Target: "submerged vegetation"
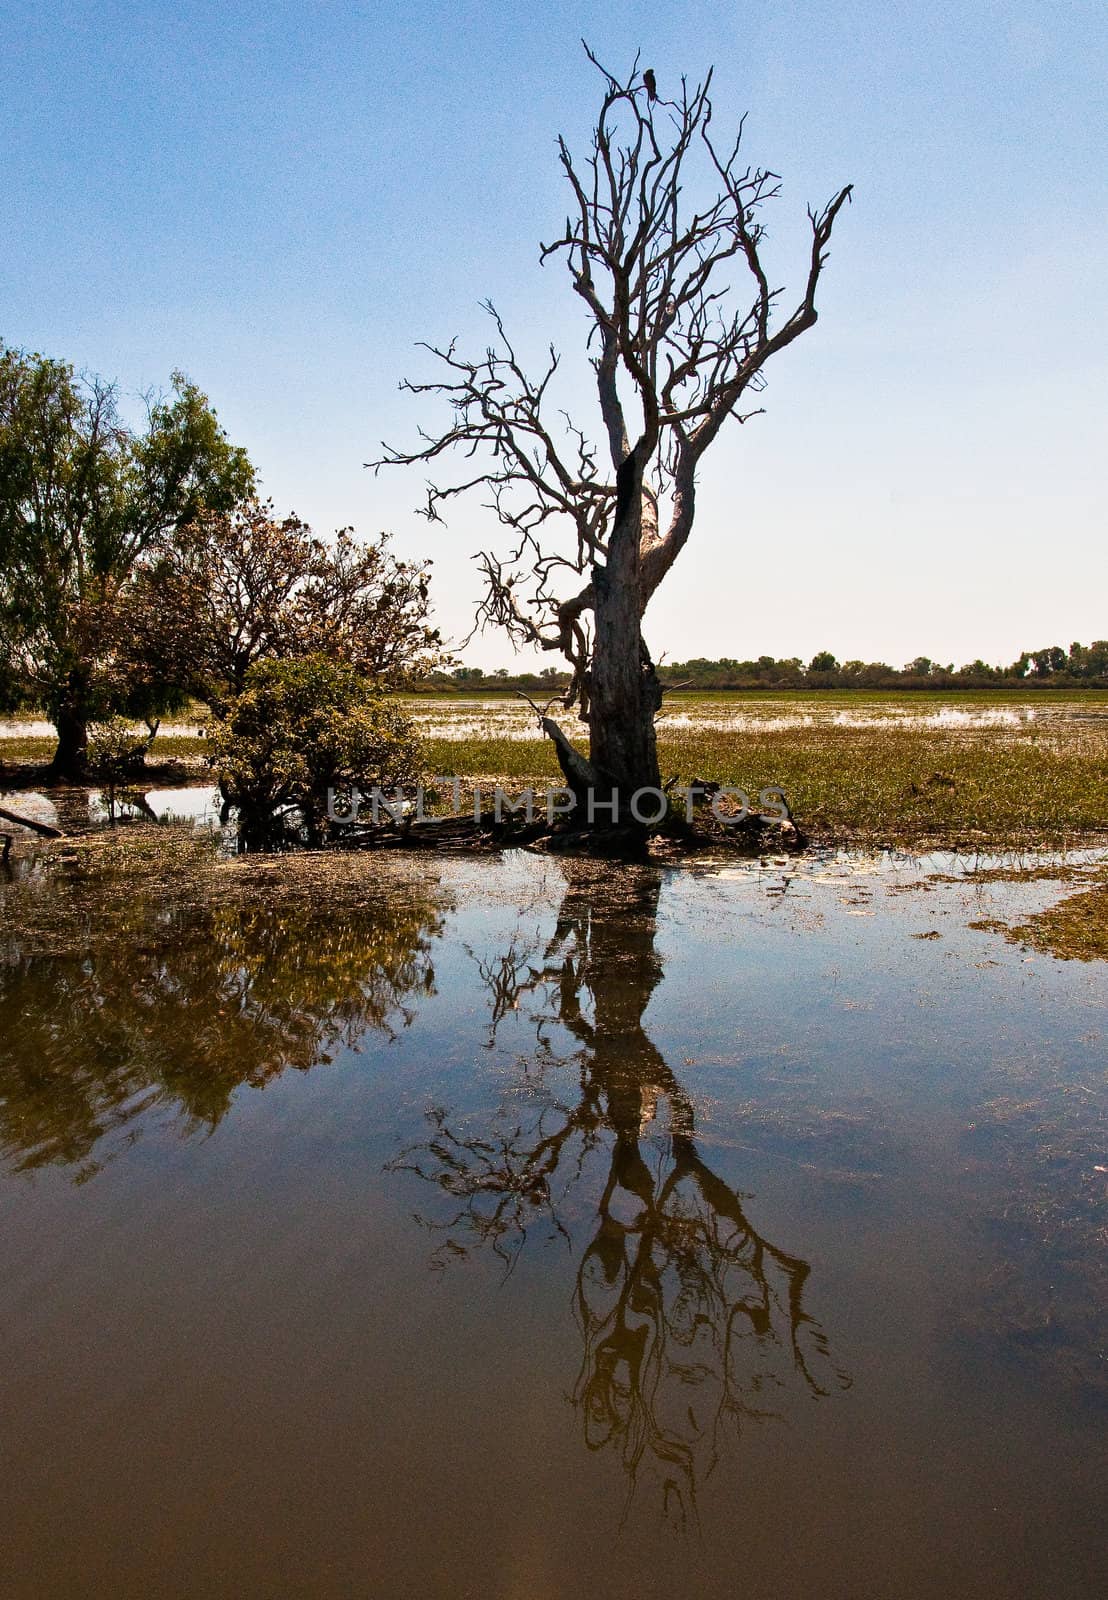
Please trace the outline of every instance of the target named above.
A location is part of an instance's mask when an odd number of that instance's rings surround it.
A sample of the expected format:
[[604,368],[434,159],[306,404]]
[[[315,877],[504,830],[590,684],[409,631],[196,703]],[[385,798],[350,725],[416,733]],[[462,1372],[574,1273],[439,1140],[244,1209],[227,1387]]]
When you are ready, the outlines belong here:
[[987,925],[1012,942],[1066,960],[1074,959],[1083,961],[1108,960],[1108,882],[1102,868],[1099,874],[1102,881],[1081,893],[1066,896],[1052,906],[1030,916],[1027,920],[1013,924],[991,921]]
[[[1108,1375],[1104,1346],[1105,1315],[1108,1310],[1108,1260],[1104,1248],[1108,1215],[1108,1084],[1102,1067],[1091,1065],[1078,1077],[1067,1067],[1051,1069],[1041,1061],[1028,1062],[1017,1057],[990,1073],[980,1104],[962,1139],[969,1187],[987,1199],[977,1227],[985,1264],[978,1298],[958,1314],[959,1331],[972,1347],[1033,1370],[1036,1382],[1061,1390],[1072,1400],[1108,1406]],[[1079,954],[1047,945],[1053,955]]]
[[1108,883],[1101,884],[1078,895],[1068,896],[1055,905],[1012,929],[1010,937],[1063,959],[1098,960],[1108,959]]

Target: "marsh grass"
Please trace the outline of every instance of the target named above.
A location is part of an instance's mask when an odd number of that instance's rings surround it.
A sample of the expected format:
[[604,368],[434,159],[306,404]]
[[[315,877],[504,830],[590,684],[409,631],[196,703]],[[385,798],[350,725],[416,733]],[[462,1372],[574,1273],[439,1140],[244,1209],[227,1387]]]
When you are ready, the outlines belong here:
[[[851,694],[686,694],[670,698],[657,732],[663,777],[711,779],[746,790],[756,807],[760,789],[781,786],[806,831],[817,840],[861,845],[1054,848],[1108,838],[1108,695],[1037,691],[983,691],[964,696],[893,691]],[[519,724],[520,704],[508,697],[413,696],[409,708],[429,720],[425,762],[430,773],[460,777],[470,806],[472,786],[543,787],[561,781],[552,745]],[[201,777],[208,745],[202,737],[160,734],[153,751],[154,761],[180,760]],[[45,762],[52,752],[51,740],[13,738],[0,741],[0,759]],[[956,719],[940,726],[925,719],[938,712],[1022,714],[1027,707],[1035,713],[1027,719],[981,725]],[[737,715],[743,719],[742,729],[718,725]],[[575,738],[580,729],[566,716],[566,729]],[[455,723],[463,737],[443,735]]]
[[[1056,847],[1108,835],[1108,718],[1103,729],[1076,725],[1046,733],[990,728],[951,731],[892,726],[867,727],[803,726],[736,735],[692,728],[658,731],[662,776],[709,779],[742,788],[755,804],[763,787],[780,785],[806,831],[815,838],[857,844]],[[560,781],[553,750],[546,740],[428,740],[428,763],[434,772],[523,787]]]
[[[0,768],[21,764],[46,765],[51,759],[57,745],[52,733],[42,732],[46,718],[41,711],[24,711],[0,716],[3,732],[0,738]],[[166,717],[164,731],[160,731],[151,748],[150,760],[155,764],[175,761],[202,763],[210,747],[201,730],[208,719],[207,709],[198,702],[190,702],[185,708]],[[147,728],[136,721],[131,726],[136,734],[145,738]]]
[[1019,923],[1010,924],[995,920],[970,925],[999,933],[1010,942],[1064,960],[1096,961],[1108,959],[1108,872],[1102,867],[1098,874],[1100,881],[1080,893],[1066,896],[1051,906]]
[[388,894],[399,903],[408,897],[427,898],[428,876],[424,861],[307,851],[278,856],[223,856],[217,836],[141,823],[30,847],[33,869],[0,886],[0,963],[7,938],[20,955],[74,956],[105,942],[149,942],[176,919],[206,916],[221,908],[263,905],[274,911],[310,911],[327,924]]

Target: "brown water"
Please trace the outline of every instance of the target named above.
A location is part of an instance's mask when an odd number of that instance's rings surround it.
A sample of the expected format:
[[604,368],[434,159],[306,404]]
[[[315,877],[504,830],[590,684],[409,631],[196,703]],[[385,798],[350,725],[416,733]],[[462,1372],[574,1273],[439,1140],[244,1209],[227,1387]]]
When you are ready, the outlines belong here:
[[[138,903],[82,954],[45,952],[0,925],[0,1592],[6,1597],[412,1596],[536,1600],[567,1596],[1101,1596],[1108,1587],[1105,1512],[1108,981],[1105,968],[1034,956],[967,922],[1050,902],[1049,884],[920,886],[929,866],[838,859],[803,868],[620,869],[517,857],[491,863],[386,864],[358,903],[270,904],[263,890],[187,911]],[[46,874],[42,897],[82,892]]]

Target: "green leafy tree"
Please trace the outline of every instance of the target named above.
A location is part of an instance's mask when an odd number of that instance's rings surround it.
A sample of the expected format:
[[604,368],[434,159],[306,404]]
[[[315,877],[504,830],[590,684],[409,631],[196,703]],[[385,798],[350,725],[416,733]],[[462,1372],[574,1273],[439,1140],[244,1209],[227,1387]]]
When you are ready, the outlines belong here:
[[809,664],[808,670],[809,674],[834,673],[839,672],[839,664],[835,656],[830,651],[822,651],[813,656]]
[[249,667],[244,688],[215,726],[211,759],[225,800],[239,808],[242,831],[247,843],[263,844],[272,836],[277,816],[286,808],[298,810],[314,840],[325,831],[329,792],[350,787],[392,789],[418,780],[421,770],[419,741],[412,724],[393,701],[369,685],[357,669],[319,654],[294,660],[263,660]]
[[1083,654],[1086,676],[1093,678],[1101,678],[1108,677],[1108,641],[1102,640],[1094,640]]
[[180,373],[173,374],[171,395],[148,401],[145,430],[136,432],[122,420],[116,387],[98,378],[78,378],[70,364],[0,345],[0,691],[9,706],[27,703],[42,706],[59,733],[51,773],[60,780],[84,777],[89,722],[118,710],[146,713],[157,696],[157,682],[132,683],[120,669],[121,619],[129,589],[142,565],[207,508],[229,509],[251,491],[254,475],[245,451],[230,444],[204,394]]
[[1054,646],[1031,652],[1034,664],[1033,673],[1035,677],[1049,677],[1066,670],[1067,664],[1067,653],[1059,646]]

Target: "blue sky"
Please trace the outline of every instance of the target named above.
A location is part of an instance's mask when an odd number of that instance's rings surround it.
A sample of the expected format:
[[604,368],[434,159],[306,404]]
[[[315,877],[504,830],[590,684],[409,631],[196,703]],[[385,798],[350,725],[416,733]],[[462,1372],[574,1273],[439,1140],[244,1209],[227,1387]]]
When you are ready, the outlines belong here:
[[[116,378],[130,395],[160,384],[179,366],[209,392],[233,438],[247,446],[275,503],[328,528],[392,529],[403,553],[433,555],[441,621],[463,633],[477,586],[471,556],[490,531],[477,503],[434,530],[417,517],[419,472],[372,477],[363,467],[382,437],[404,441],[427,415],[396,390],[402,375],[428,375],[417,338],[484,347],[479,300],[492,297],[525,351],[554,338],[570,363],[581,354],[581,310],[556,267],[539,268],[537,246],[566,215],[554,135],[583,148],[598,92],[579,37],[620,68],[641,48],[663,91],[714,63],[717,125],[747,113],[747,150],[785,179],[770,227],[776,281],[799,283],[805,207],[853,181],[856,202],[838,223],[817,326],[769,369],[768,415],[722,436],[704,472],[696,533],[647,615],[648,642],[669,657],[834,652],[868,658],[1010,659],[1020,647],[1108,636],[1108,547],[1104,525],[1108,12],[1100,1],[938,4],[673,0],[667,4],[249,3],[97,4],[0,5],[0,178],[6,239],[0,258],[0,337]],[[467,654],[485,667],[511,660],[507,643],[489,636]],[[591,396],[582,379],[572,398],[586,419]]]

